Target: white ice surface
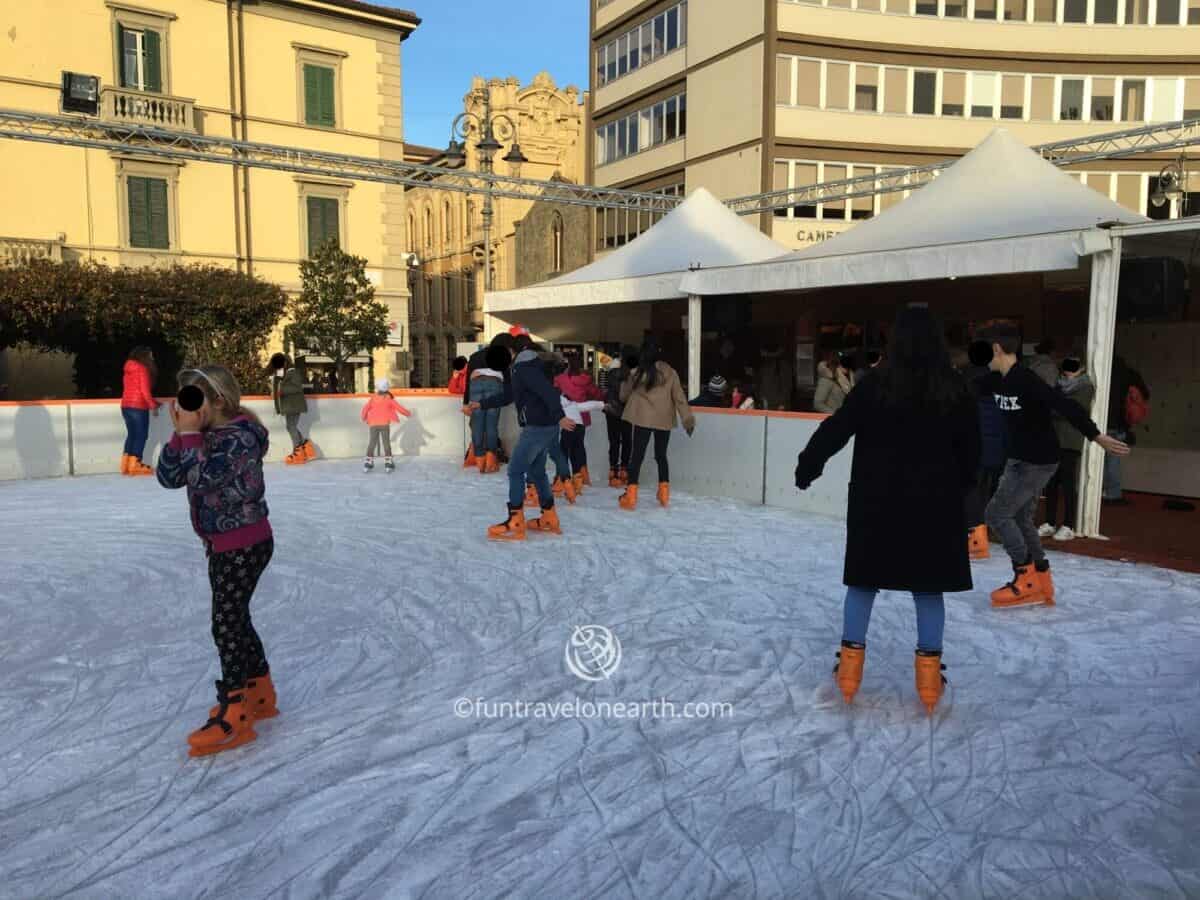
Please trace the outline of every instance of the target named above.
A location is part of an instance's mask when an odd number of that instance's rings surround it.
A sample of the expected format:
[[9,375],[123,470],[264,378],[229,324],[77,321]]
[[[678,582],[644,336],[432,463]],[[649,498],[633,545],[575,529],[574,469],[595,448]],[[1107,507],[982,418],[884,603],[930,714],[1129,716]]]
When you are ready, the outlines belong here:
[[[260,724],[257,742],[201,761],[187,758],[184,736],[205,718],[216,673],[202,552],[188,525],[183,494],[117,476],[0,484],[0,896],[16,898],[283,897],[789,897],[1200,898],[1200,578],[1157,569],[1057,555],[1058,607],[992,612],[985,594],[1006,572],[1001,559],[976,566],[979,591],[949,598],[946,648],[950,691],[931,722],[918,707],[912,685],[913,612],[906,596],[881,594],[870,633],[865,683],[852,709],[836,698],[829,673],[839,633],[842,526],[837,521],[677,494],[668,512],[646,501],[635,515],[616,510],[616,492],[599,486],[562,514],[566,536],[513,546],[486,543],[483,527],[501,518],[503,479],[462,472],[449,461],[402,459],[395,475],[332,462],[267,472],[277,552],[253,607],[279,690],[280,717]],[[527,701],[598,698],[731,701],[729,720],[474,720],[454,716],[458,696]],[[623,642],[624,658],[614,680],[593,687],[566,671],[563,646],[574,624],[609,625]]]

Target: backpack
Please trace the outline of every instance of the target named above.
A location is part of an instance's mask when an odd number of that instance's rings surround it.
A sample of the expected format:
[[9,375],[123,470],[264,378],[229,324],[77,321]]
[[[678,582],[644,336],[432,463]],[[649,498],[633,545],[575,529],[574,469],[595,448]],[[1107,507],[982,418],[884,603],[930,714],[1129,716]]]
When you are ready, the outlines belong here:
[[1141,390],[1135,385],[1130,385],[1127,391],[1124,404],[1125,419],[1129,427],[1133,427],[1142,423],[1147,419],[1150,411],[1147,399]]

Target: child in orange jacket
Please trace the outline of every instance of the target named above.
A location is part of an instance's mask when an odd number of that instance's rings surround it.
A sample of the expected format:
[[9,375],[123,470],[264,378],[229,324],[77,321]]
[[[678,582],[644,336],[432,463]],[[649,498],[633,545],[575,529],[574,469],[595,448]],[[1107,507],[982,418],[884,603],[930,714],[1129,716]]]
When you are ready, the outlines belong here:
[[376,382],[376,392],[364,406],[361,415],[364,422],[368,424],[370,431],[369,443],[364,462],[364,472],[372,471],[374,467],[374,457],[381,442],[385,458],[385,470],[390,473],[395,469],[390,442],[390,429],[392,424],[398,422],[400,414],[406,417],[411,415],[410,411],[396,401],[390,393],[390,385],[388,379],[382,378]]

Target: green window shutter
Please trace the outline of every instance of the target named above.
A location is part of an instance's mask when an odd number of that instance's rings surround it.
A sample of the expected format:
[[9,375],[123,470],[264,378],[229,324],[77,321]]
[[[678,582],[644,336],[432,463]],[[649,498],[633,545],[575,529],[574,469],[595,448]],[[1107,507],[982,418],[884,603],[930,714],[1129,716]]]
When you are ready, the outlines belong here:
[[308,247],[309,257],[315,255],[316,250],[330,240],[340,244],[339,215],[339,202],[332,198],[308,197],[307,202]]
[[145,90],[158,93],[162,91],[161,53],[161,38],[157,31],[146,29],[143,33]]
[[160,179],[148,179],[148,199],[149,215],[148,219],[150,240],[149,246],[159,249],[170,249],[170,238],[168,200],[168,188],[166,180]]
[[129,243],[131,247],[148,247],[150,239],[148,185],[149,179],[136,177],[128,177],[127,182],[129,229]]
[[170,240],[168,190],[167,181],[163,179],[140,177],[128,177],[127,182],[129,225],[129,243],[131,247],[169,250]]
[[124,88],[129,86],[128,80],[126,76],[125,43],[125,39],[126,29],[119,24],[116,27],[116,36],[119,64],[118,68],[119,86]]
[[336,115],[334,93],[335,73],[333,69],[322,67],[318,69],[320,73],[320,124],[333,128],[336,124]]
[[319,124],[320,104],[321,97],[319,80],[320,76],[319,67],[305,65],[303,69],[304,83],[304,120],[307,124],[314,125]]

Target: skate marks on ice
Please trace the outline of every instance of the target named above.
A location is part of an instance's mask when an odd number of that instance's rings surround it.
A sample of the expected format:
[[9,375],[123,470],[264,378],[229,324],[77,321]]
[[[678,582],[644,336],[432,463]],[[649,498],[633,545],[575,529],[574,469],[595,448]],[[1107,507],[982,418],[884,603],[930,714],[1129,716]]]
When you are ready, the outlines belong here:
[[[862,691],[847,709],[830,678],[840,622],[841,525],[833,521],[677,494],[669,511],[647,502],[634,515],[616,510],[617,492],[597,485],[562,513],[565,536],[515,546],[488,544],[482,530],[503,515],[503,478],[482,478],[443,461],[405,458],[391,477],[337,462],[266,473],[278,548],[253,607],[279,685],[281,717],[257,724],[258,741],[204,761],[188,760],[183,737],[207,714],[215,676],[203,556],[188,526],[182,497],[146,481],[104,477],[0,485],[0,625],[0,717],[19,726],[0,730],[0,897],[796,897],[1184,897],[1200,895],[1194,848],[1199,826],[1200,578],[1154,569],[1055,555],[1059,606],[993,612],[986,593],[1006,576],[1002,560],[976,567],[977,592],[948,599],[948,693],[930,720],[917,705],[912,682],[913,617],[910,598],[883,593],[875,606]],[[732,719],[474,719],[454,715],[456,697],[555,702],[582,699],[731,702]],[[610,627],[622,641],[622,664],[611,680],[589,685],[566,671],[562,652],[571,627],[594,623]]]

